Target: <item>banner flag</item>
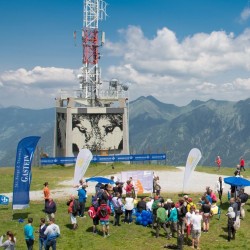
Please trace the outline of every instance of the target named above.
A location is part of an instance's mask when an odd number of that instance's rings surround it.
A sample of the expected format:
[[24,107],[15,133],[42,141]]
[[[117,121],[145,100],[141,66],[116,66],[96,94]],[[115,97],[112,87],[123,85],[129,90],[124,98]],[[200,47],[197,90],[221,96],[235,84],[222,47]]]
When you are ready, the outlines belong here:
[[76,161],[74,175],[74,183],[72,184],[76,185],[79,184],[79,180],[84,176],[91,161],[93,157],[93,156],[90,150],[86,149],[81,149],[79,153],[78,154]]
[[184,192],[187,186],[192,172],[193,172],[201,158],[202,155],[201,154],[200,150],[196,148],[193,148],[189,153],[186,163],[185,172],[184,171],[183,188],[183,192]]
[[8,197],[4,195],[0,195],[0,205],[8,205],[9,203],[9,198]]
[[40,137],[36,136],[32,136],[24,138],[18,143],[17,149],[15,167],[13,187],[13,196],[12,209],[21,209],[29,207],[29,202],[30,200],[29,195],[31,180],[31,165],[35,149]]

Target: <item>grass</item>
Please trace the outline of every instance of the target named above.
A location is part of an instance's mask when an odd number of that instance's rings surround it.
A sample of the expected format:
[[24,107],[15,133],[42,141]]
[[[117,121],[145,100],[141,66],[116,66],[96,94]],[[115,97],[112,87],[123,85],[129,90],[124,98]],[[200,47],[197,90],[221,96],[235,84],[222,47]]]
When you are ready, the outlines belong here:
[[[60,226],[61,232],[61,236],[58,240],[58,245],[57,249],[62,250],[77,249],[100,249],[104,250],[133,249],[139,250],[144,249],[152,250],[156,249],[160,249],[167,244],[176,244],[176,239],[166,240],[162,228],[159,239],[154,238],[155,231],[149,227],[144,227],[133,223],[130,225],[124,224],[120,227],[116,227],[110,226],[111,237],[105,239],[100,235],[92,235],[92,221],[89,217],[78,219],[79,228],[75,231],[70,230],[70,219],[67,213],[66,197],[60,200],[56,200],[58,210],[56,214],[56,223]],[[237,232],[235,241],[227,242],[227,233],[226,229],[227,223],[227,217],[225,216],[228,206],[226,194],[223,198],[224,202],[221,207],[222,213],[221,217],[214,216],[211,220],[209,233],[202,233],[201,240],[201,249],[207,250],[212,249],[249,249],[250,239],[250,232],[249,230],[250,218],[249,214],[250,210],[250,203],[245,204],[246,218],[241,223],[241,227]],[[44,205],[43,201],[31,201],[28,209],[12,211],[11,205],[0,207],[1,215],[0,220],[1,226],[1,230],[0,234],[6,233],[7,230],[11,230],[16,234],[17,242],[17,249],[26,249],[23,233],[23,229],[28,217],[32,217],[34,221],[33,225],[36,230],[39,225],[40,218],[44,216],[43,210]],[[31,190],[41,190],[45,179],[49,181],[51,189],[57,186],[57,182],[62,180],[71,179],[73,174],[73,167],[64,167],[52,166],[54,167],[32,168],[33,176]],[[90,176],[100,173],[100,175],[108,175],[117,172],[123,171],[129,168],[129,170],[136,169],[150,169],[160,171],[166,169],[174,172],[174,168],[157,165],[153,166],[149,165],[133,165],[115,164],[115,169],[107,165],[91,165],[88,170],[87,175]],[[13,169],[6,168],[0,170],[0,174],[5,177],[1,179],[0,193],[12,191]],[[162,195],[165,199],[170,198],[176,202],[179,198],[179,194],[175,193],[163,193]],[[196,203],[203,192],[191,194],[190,195]],[[35,245],[34,249],[38,249],[38,235],[36,235]],[[17,222],[19,218],[25,219],[24,223]],[[191,249],[186,244],[184,249]],[[227,171],[231,173],[232,169],[220,171]],[[86,206],[89,207],[89,199]],[[114,221],[112,215],[110,221]]]

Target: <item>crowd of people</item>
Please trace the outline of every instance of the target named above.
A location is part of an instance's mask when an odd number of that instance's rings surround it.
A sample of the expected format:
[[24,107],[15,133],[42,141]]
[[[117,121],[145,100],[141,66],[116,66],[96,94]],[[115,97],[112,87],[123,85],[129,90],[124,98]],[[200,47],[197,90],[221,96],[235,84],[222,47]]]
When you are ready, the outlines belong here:
[[[161,237],[160,230],[164,230],[166,239],[176,238],[180,248],[186,242],[193,248],[200,249],[200,239],[202,232],[209,233],[210,227],[210,221],[213,216],[220,213],[220,206],[223,202],[222,198],[223,196],[224,183],[222,177],[219,177],[214,189],[216,194],[211,187],[207,187],[200,199],[196,200],[189,196],[185,195],[174,202],[170,198],[164,199],[161,195],[161,188],[158,176],[153,175],[153,195],[148,197],[145,196],[137,197],[137,189],[131,176],[125,183],[118,181],[113,184],[106,184],[98,183],[96,186],[96,193],[91,198],[91,204],[89,208],[86,208],[87,194],[87,189],[88,185],[84,179],[80,180],[78,185],[74,186],[77,190],[77,195],[71,195],[69,199],[66,203],[68,207],[68,212],[72,226],[72,230],[78,229],[78,217],[86,218],[85,210],[92,220],[94,234],[100,234],[105,238],[110,236],[110,222],[114,226],[120,227],[124,223],[130,224],[137,221],[133,217],[135,213],[140,215],[145,211],[149,211],[152,217],[152,221],[149,226],[155,231],[155,238]],[[44,197],[44,208],[45,216],[40,219],[40,225],[37,231],[34,230],[32,218],[28,218],[27,224],[24,227],[24,236],[28,250],[32,250],[34,245],[34,232],[39,233],[39,250],[43,250],[56,249],[56,243],[57,239],[60,235],[60,228],[55,222],[55,216],[57,208],[56,204],[51,195],[48,182],[45,182],[43,191]],[[245,193],[242,187],[238,189],[232,186],[230,195],[228,197],[229,205],[227,214],[227,221],[228,241],[235,239],[235,235],[240,226],[240,220],[245,217],[244,205],[248,199],[248,194]],[[16,239],[10,230],[6,234],[0,237],[0,247],[9,250],[15,249]],[[241,175],[241,171],[245,171],[244,162],[242,158],[234,173],[236,177]],[[113,220],[110,221],[111,216],[113,216]],[[115,180],[112,175],[111,180]],[[5,241],[3,237],[8,237]],[[101,226],[99,231],[99,225]]]

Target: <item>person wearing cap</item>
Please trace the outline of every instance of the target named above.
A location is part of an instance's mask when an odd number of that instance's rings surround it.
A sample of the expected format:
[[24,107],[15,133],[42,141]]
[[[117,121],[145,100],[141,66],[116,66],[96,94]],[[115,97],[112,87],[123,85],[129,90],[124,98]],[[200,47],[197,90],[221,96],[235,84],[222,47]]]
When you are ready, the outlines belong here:
[[228,218],[227,229],[228,227],[228,241],[230,242],[231,239],[235,239],[235,235],[236,231],[234,227],[234,220],[236,216],[235,212],[234,211],[233,207],[229,207],[228,210],[227,214],[226,215]]
[[171,206],[171,205],[173,202],[169,197],[166,201],[165,203],[164,201],[164,207],[167,213],[169,219],[170,216]]
[[45,204],[46,206],[46,204],[49,200],[50,194],[50,190],[48,186],[48,182],[46,182],[42,185],[44,185],[43,191]]
[[192,233],[191,231],[192,237],[192,247],[194,250],[195,246],[195,242],[198,250],[199,248],[200,250],[199,244],[200,246],[201,227],[202,217],[200,214],[198,209],[196,209],[194,214],[191,219],[191,223]]

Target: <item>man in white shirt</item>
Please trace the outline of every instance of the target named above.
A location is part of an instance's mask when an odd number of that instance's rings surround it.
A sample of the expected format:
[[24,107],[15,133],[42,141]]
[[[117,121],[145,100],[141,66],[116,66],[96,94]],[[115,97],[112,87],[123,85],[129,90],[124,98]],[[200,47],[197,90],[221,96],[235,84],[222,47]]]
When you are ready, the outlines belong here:
[[56,250],[56,240],[60,235],[60,230],[59,226],[55,224],[55,220],[54,218],[50,218],[49,223],[49,227],[48,225],[44,233],[47,237],[45,248],[45,250],[49,250],[51,246],[53,250]]
[[201,233],[201,229],[202,215],[199,214],[199,210],[195,210],[195,216],[194,214],[191,218],[192,232],[192,248],[196,248],[194,246],[196,241],[197,249],[201,249],[199,247]]
[[146,203],[146,208],[147,210],[152,212],[152,205],[154,201],[155,200],[151,197],[147,198],[150,200]]

